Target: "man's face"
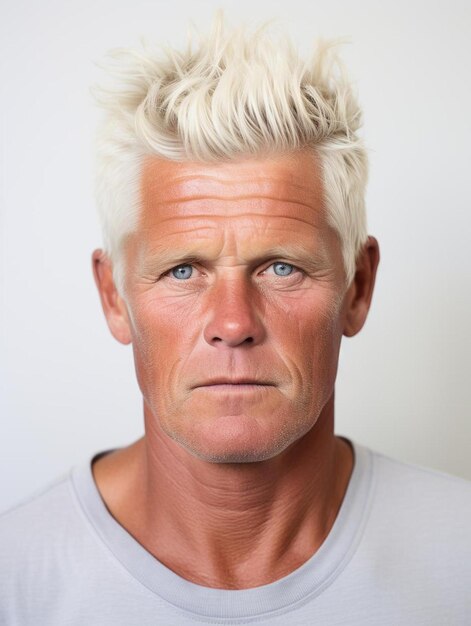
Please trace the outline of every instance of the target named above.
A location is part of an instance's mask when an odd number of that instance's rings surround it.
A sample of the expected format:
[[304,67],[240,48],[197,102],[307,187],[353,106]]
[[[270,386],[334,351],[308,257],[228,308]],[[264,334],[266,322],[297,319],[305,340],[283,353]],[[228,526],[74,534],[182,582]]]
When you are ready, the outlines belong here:
[[217,164],[179,163],[150,158],[144,167],[142,182],[142,209],[140,223],[126,244],[126,302],[137,376],[144,397],[148,429],[161,427],[165,433],[201,459],[216,462],[242,462],[264,460],[280,453],[312,428],[333,391],[342,331],[342,307],[345,277],[339,237],[327,223],[318,165],[313,154],[308,151],[290,155]]

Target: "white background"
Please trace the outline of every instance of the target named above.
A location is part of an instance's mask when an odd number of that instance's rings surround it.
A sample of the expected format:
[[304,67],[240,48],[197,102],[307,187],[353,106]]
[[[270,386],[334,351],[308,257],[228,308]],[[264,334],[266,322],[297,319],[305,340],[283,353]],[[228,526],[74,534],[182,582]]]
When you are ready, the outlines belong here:
[[92,138],[97,116],[88,87],[101,77],[95,65],[110,47],[139,45],[139,37],[180,44],[185,38],[189,18],[205,30],[216,7],[223,6],[230,22],[258,22],[275,16],[304,51],[308,51],[315,36],[349,36],[352,43],[343,47],[343,57],[356,84],[365,114],[365,138],[370,151],[371,171],[368,193],[369,231],[379,239],[382,256],[372,310],[364,330],[355,338],[344,339],[337,385],[337,432],[398,458],[471,478],[470,324],[471,314],[470,263],[471,29],[470,4],[466,1],[397,1],[287,0],[220,2],[120,0],[41,1],[10,0],[1,7],[1,216],[0,509],[9,507],[97,451],[129,444],[143,433],[141,400],[134,376],[131,348],[116,343],[107,330],[92,279],[90,253],[101,244],[92,195]]

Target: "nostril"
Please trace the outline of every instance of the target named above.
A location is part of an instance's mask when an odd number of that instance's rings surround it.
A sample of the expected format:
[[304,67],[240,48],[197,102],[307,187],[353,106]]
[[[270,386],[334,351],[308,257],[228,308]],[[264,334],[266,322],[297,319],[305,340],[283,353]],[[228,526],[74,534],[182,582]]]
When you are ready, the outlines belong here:
[[[246,338],[240,343],[252,343],[254,342],[254,338],[251,336]],[[221,337],[216,336],[211,340],[214,342],[219,342],[223,341]]]

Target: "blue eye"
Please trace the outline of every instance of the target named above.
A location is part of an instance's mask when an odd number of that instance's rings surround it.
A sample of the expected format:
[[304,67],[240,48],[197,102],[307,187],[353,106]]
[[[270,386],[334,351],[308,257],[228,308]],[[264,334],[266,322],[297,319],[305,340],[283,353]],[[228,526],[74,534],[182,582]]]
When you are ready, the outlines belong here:
[[181,265],[172,269],[171,272],[173,276],[174,277],[178,279],[187,279],[191,277],[193,270],[192,266],[190,265]]
[[[291,274],[294,269],[294,266],[290,264],[283,262],[275,262],[273,265],[275,273],[279,276],[286,276]],[[278,269],[280,271],[277,271],[277,267]]]

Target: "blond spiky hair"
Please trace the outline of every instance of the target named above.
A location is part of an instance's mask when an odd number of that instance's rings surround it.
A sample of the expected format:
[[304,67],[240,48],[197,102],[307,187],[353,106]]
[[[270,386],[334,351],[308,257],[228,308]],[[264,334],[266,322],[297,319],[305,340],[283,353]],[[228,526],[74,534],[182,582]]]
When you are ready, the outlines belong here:
[[315,150],[321,163],[328,220],[338,233],[341,239],[347,286],[354,276],[356,257],[367,237],[364,197],[367,178],[367,156],[361,140],[356,133],[361,123],[361,113],[343,66],[335,52],[336,41],[318,40],[311,60],[302,61],[287,37],[276,40],[270,37],[266,23],[251,33],[245,27],[226,32],[222,15],[218,14],[207,37],[200,37],[195,48],[190,39],[185,51],[168,48],[158,52],[145,45],[142,51],[119,49],[110,52],[108,70],[116,84],[95,89],[98,101],[105,111],[104,121],[98,133],[96,193],[105,249],[113,264],[113,274],[119,293],[124,293],[124,262],[120,253],[124,238],[136,226],[140,205],[140,180],[143,158],[150,155],[177,161],[194,160],[205,162],[223,161],[238,157],[288,152],[310,147]]

